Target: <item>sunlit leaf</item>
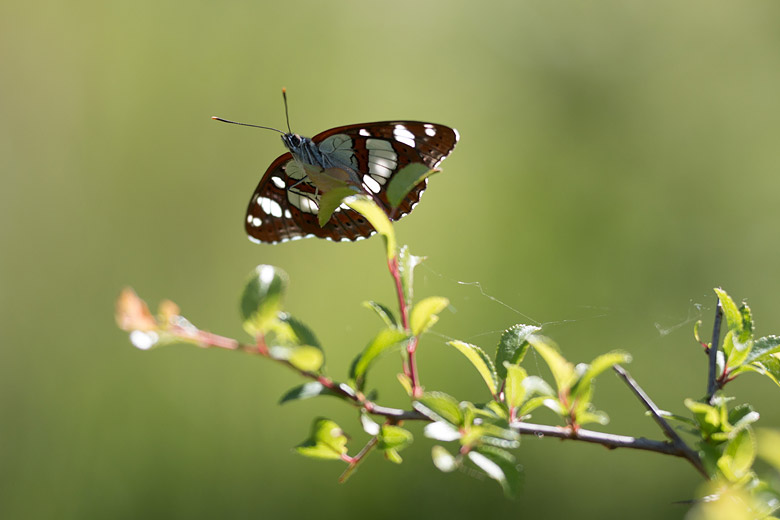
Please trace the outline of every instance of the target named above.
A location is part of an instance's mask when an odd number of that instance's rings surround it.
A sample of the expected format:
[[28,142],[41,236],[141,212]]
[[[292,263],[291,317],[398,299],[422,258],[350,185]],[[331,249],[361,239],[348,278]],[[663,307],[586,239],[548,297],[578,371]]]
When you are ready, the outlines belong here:
[[264,333],[270,322],[276,320],[282,304],[282,298],[288,282],[287,274],[279,268],[269,265],[258,265],[249,277],[245,285],[241,300],[241,311],[244,329],[252,336]]
[[414,269],[425,260],[425,257],[415,256],[409,250],[408,246],[403,245],[399,250],[397,257],[397,266],[400,277],[403,295],[407,307],[411,307],[413,299],[413,289]]
[[380,433],[379,440],[377,445],[380,450],[392,450],[399,451],[407,447],[413,440],[413,435],[407,430],[399,426],[387,425],[382,425]]
[[317,372],[322,366],[324,362],[324,357],[321,349],[311,346],[306,345],[302,346],[274,346],[269,349],[269,353],[272,358],[282,360],[288,361],[291,365],[299,370],[307,372]]
[[755,439],[750,429],[744,429],[739,432],[727,445],[722,455],[717,462],[718,467],[721,471],[730,481],[734,482],[744,477],[751,469],[755,458],[756,450]]
[[444,442],[448,442],[458,440],[462,436],[458,429],[448,422],[442,421],[435,421],[427,424],[424,428],[424,434],[426,437]]
[[551,371],[559,391],[568,391],[575,380],[576,376],[574,366],[565,359],[560,353],[556,345],[549,339],[541,336],[531,335],[526,339],[530,343],[546,362]]
[[443,472],[453,472],[459,465],[458,460],[453,456],[444,448],[440,446],[434,446],[432,449],[432,456],[433,462],[436,468]]
[[322,418],[317,418],[313,423],[310,437],[303,443],[296,447],[296,451],[302,455],[314,458],[327,459],[340,459],[347,451],[346,445],[347,439],[340,427],[334,422],[328,419]]
[[516,408],[522,405],[526,396],[526,388],[523,382],[527,377],[527,373],[522,367],[505,362],[505,366],[507,373],[504,390],[505,400],[507,404],[510,408]]
[[498,391],[498,382],[495,368],[491,360],[483,350],[476,346],[460,341],[454,340],[446,343],[452,346],[459,350],[474,366],[482,377],[487,385],[491,395],[496,395]]
[[418,411],[430,419],[437,421],[444,421],[457,427],[462,425],[464,420],[463,413],[457,401],[452,397],[442,392],[426,392],[418,400],[413,403],[413,407]]
[[508,362],[511,364],[518,364],[522,361],[529,345],[526,338],[542,329],[536,326],[521,324],[516,324],[503,332],[498,344],[495,363],[498,376],[503,379],[507,376],[506,370],[504,362]]
[[399,345],[408,338],[407,334],[397,329],[391,328],[380,330],[377,334],[365,348],[362,353],[355,358],[350,370],[350,379],[354,380],[358,389],[362,390],[365,384],[365,378],[368,371],[371,366],[382,354]]
[[780,353],[780,336],[767,336],[755,340],[754,344],[749,354],[745,360],[745,363],[749,363],[756,360],[762,361],[772,354]]
[[736,304],[725,291],[719,288],[715,288],[714,290],[718,296],[729,330],[732,330],[739,334],[743,331],[743,316]]
[[412,335],[418,336],[429,329],[438,319],[438,314],[446,308],[449,304],[449,299],[441,297],[429,297],[422,300],[415,305],[411,311],[410,326]]
[[382,304],[372,301],[364,301],[363,306],[374,311],[382,320],[388,328],[398,328],[398,323],[392,311],[387,307]]
[[608,353],[601,355],[594,359],[577,382],[573,390],[572,395],[573,400],[589,401],[592,390],[592,381],[599,375],[613,366],[619,364],[630,363],[631,357],[628,353],[621,351],[613,351]]
[[343,203],[365,217],[378,233],[382,235],[385,241],[387,256],[388,260],[396,256],[397,244],[392,224],[385,213],[370,197],[362,195],[354,195],[344,199]]
[[469,459],[489,477],[494,480],[500,483],[506,496],[512,498],[518,494],[522,486],[522,482],[520,466],[516,462],[515,457],[510,453],[504,450],[498,448],[487,446],[482,446],[468,453]]

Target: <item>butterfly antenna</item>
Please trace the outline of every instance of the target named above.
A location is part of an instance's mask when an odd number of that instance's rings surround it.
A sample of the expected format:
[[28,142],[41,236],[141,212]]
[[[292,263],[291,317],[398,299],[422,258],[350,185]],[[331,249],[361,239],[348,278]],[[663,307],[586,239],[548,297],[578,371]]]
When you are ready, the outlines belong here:
[[278,132],[284,135],[284,132],[275,128],[245,123],[233,121],[222,118],[213,115],[211,119],[223,122],[233,124],[258,128],[262,129],[266,129]]
[[292,132],[290,126],[288,108],[287,97],[286,92],[286,88],[283,87],[282,91],[285,109],[285,114],[289,133],[292,134]]

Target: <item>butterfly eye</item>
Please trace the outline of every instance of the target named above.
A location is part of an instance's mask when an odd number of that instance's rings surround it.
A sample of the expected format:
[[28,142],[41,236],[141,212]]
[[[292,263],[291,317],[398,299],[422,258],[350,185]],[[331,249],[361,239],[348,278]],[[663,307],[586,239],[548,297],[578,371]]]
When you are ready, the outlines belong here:
[[300,136],[296,134],[292,134],[290,137],[290,144],[294,147],[298,147],[302,144],[302,140]]

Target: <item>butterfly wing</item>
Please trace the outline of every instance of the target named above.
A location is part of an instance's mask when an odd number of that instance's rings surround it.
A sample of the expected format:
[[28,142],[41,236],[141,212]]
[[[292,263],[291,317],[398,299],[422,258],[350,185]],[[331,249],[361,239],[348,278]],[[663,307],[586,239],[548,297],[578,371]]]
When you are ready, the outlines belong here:
[[[394,213],[386,197],[386,187],[397,172],[410,163],[421,163],[433,169],[452,151],[458,139],[457,131],[448,127],[430,123],[407,121],[390,121],[343,126],[331,129],[316,135],[312,140],[319,145],[334,136],[347,136],[349,141],[338,138],[341,154],[346,146],[352,156],[351,162],[362,179],[364,188],[377,198],[395,221],[409,213],[417,203],[427,184],[427,178],[412,189]],[[314,236],[338,241],[353,240],[368,237],[375,232],[372,226],[358,213],[344,206],[339,207],[324,226],[319,226],[317,216],[319,197],[318,190],[297,164],[289,152],[275,159],[260,181],[250,201],[245,222],[245,228],[250,238],[257,242],[272,243]]]

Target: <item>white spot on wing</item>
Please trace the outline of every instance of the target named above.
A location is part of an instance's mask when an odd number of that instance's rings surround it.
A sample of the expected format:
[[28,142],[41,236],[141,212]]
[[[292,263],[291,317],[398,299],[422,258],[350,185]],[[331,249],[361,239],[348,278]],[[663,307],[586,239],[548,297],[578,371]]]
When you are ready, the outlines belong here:
[[285,219],[286,218],[291,219],[292,217],[292,215],[289,209],[285,209],[284,212]]
[[411,147],[415,147],[415,135],[411,132],[403,125],[397,124],[394,128],[393,132],[395,139]]
[[285,187],[285,183],[283,179],[277,176],[272,176],[271,180],[276,187],[282,189],[286,188]]
[[365,129],[360,129],[359,131],[359,135],[364,136],[369,136],[371,135],[369,131]]
[[368,175],[363,175],[363,182],[369,189],[375,193],[379,193],[381,190],[381,186],[375,179]]
[[260,218],[256,217],[250,217],[251,219],[251,225],[254,227],[258,227],[262,225],[262,221]]
[[269,198],[265,197],[257,197],[256,204],[260,206],[261,210],[268,215],[272,215],[272,216],[277,218],[282,216],[282,209],[280,205],[275,201]]
[[425,127],[425,134],[429,136],[430,137],[432,137],[436,135],[436,131],[435,127],[432,126],[434,125],[426,124]]

